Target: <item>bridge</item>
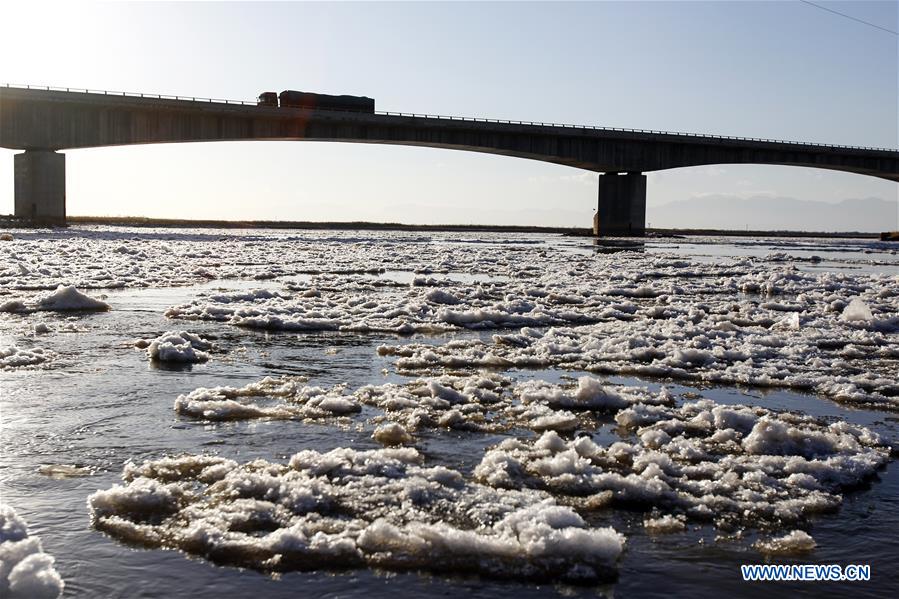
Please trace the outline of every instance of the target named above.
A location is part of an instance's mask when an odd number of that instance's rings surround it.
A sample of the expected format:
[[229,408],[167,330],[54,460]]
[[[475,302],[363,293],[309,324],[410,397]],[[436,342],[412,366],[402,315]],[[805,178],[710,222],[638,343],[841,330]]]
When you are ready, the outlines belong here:
[[646,172],[683,167],[722,164],[764,164],[822,168],[866,175],[899,182],[899,150],[653,131],[386,112],[369,113],[315,109],[267,107],[248,102],[85,90],[0,86],[0,147],[25,151],[14,156],[15,216],[43,223],[65,223],[65,157],[61,150],[137,144],[254,140],[322,141],[406,145],[480,152],[543,161],[600,173],[594,232],[599,235],[643,235],[645,226]]

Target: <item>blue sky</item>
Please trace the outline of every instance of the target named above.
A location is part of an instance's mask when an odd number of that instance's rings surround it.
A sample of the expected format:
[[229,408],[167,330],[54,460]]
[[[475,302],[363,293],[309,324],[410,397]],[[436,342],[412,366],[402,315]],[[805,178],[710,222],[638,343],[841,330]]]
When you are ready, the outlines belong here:
[[[251,100],[262,90],[295,89],[374,96],[378,109],[714,133],[886,147],[899,147],[897,115],[897,37],[796,1],[767,2],[427,3],[279,3],[17,4],[3,7],[14,26],[0,39],[1,81]],[[596,174],[520,159],[430,149],[324,143],[248,142],[107,148],[66,152],[69,213],[196,218],[234,218],[526,224],[589,226],[596,201]],[[896,202],[899,185],[873,178],[809,169],[744,165],[678,169],[649,175],[648,219],[654,226],[653,207],[696,197],[780,197],[829,202],[871,197]],[[897,2],[820,2],[826,6],[895,30],[899,27]],[[12,152],[0,151],[0,214],[13,211]]]

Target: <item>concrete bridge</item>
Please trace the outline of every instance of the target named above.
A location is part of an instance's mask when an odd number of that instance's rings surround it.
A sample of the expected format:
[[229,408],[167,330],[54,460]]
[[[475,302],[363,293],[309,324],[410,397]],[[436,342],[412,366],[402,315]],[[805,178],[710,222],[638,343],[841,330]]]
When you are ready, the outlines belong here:
[[41,222],[65,222],[65,157],[59,150],[136,144],[251,140],[331,141],[407,145],[472,151],[538,160],[602,173],[599,178],[598,207],[593,229],[600,235],[643,235],[645,225],[646,171],[715,164],[767,164],[822,168],[862,174],[899,182],[899,150],[821,145],[795,142],[650,131],[381,112],[371,113],[257,106],[248,102],[37,88],[0,87],[0,147],[25,151],[15,156],[15,215]]

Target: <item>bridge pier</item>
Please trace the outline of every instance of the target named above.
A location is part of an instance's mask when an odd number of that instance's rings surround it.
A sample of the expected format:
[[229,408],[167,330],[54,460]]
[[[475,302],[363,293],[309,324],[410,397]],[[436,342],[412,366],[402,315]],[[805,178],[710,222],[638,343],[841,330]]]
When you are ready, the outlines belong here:
[[625,174],[607,173],[599,175],[598,206],[593,225],[594,234],[598,236],[643,236],[645,232],[646,198],[646,176],[638,172],[629,172]]
[[65,200],[65,155],[51,150],[28,150],[14,156],[14,216],[41,224],[65,224],[66,217]]

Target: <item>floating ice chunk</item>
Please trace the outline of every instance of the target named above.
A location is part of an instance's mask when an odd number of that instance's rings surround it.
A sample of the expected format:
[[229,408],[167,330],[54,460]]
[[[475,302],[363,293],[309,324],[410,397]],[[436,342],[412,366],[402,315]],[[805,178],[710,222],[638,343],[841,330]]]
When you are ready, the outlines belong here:
[[867,322],[873,320],[873,315],[867,304],[860,298],[855,297],[843,310],[841,316],[841,320],[848,322]]
[[52,354],[41,348],[25,349],[19,348],[15,346],[0,346],[0,369],[8,369],[38,365],[46,362],[50,359]]
[[36,334],[45,334],[50,332],[50,328],[47,324],[43,322],[39,322],[34,325],[33,329]]
[[411,442],[412,437],[403,426],[397,423],[387,423],[377,427],[374,431],[372,437],[377,441],[385,445],[399,445]]
[[804,430],[778,420],[771,416],[765,416],[757,421],[749,435],[744,439],[742,445],[747,452],[753,454],[776,455],[800,455],[807,458],[830,455],[838,451],[839,438],[828,432],[817,430]]
[[779,302],[765,302],[759,306],[764,309],[782,312],[791,312],[796,313],[800,312],[804,309],[802,305],[786,304]]
[[445,412],[438,418],[437,423],[439,427],[454,428],[458,429],[461,428],[465,428],[468,423],[467,418],[458,410],[454,409]]
[[438,288],[433,288],[424,296],[427,300],[434,303],[451,305],[460,304],[460,299],[451,293]]
[[670,410],[663,406],[649,405],[640,403],[617,413],[615,417],[616,422],[622,427],[630,429],[652,423],[665,418],[671,414]]
[[673,396],[665,389],[656,394],[645,388],[604,386],[592,377],[582,377],[576,387],[537,380],[514,384],[512,379],[495,374],[478,374],[469,376],[445,376],[415,380],[404,384],[366,385],[350,393],[341,386],[326,390],[271,378],[239,389],[229,387],[199,388],[175,399],[175,411],[184,416],[213,420],[265,418],[289,419],[326,418],[360,412],[362,404],[378,410],[385,416],[375,416],[375,422],[391,421],[411,431],[440,427],[469,430],[500,432],[518,428],[529,428],[536,431],[572,431],[581,424],[577,414],[597,410],[614,413],[616,406],[635,406],[640,412],[649,409],[660,418],[669,412],[662,404],[673,404]]
[[759,419],[759,417],[765,411],[757,411],[750,407],[734,406],[723,406],[719,405],[712,408],[710,413],[714,420],[714,426],[720,431],[727,431],[735,428],[741,434],[746,434],[751,431]]
[[685,518],[671,515],[666,515],[656,518],[644,518],[644,527],[649,534],[666,534],[680,532],[686,529]]
[[166,362],[192,363],[203,362],[209,360],[209,354],[202,350],[209,350],[213,346],[209,341],[196,334],[185,331],[169,331],[150,341],[147,347],[147,355],[150,360]]
[[10,599],[20,598],[25,599],[55,598],[61,596],[64,586],[64,582],[54,567],[55,559],[51,556],[43,552],[30,554],[13,566],[8,576]]
[[73,286],[65,286],[61,285],[52,293],[38,298],[37,303],[37,309],[41,310],[56,311],[105,311],[110,309],[109,304],[100,300],[90,297],[80,292]]
[[562,407],[576,409],[617,409],[627,406],[631,401],[618,391],[606,386],[598,379],[587,376],[579,377],[577,388],[571,391],[540,381],[530,381],[523,383],[517,387],[522,403],[544,403],[552,407]]
[[27,526],[11,507],[0,503],[0,596],[11,599],[54,599],[62,595],[64,588],[64,582],[54,567],[54,558],[43,552],[40,539],[28,535]]
[[323,396],[310,399],[307,405],[312,406],[331,413],[337,415],[349,414],[361,411],[361,406],[353,400],[349,398],[341,396]]
[[799,330],[801,325],[801,321],[799,312],[792,312],[777,323],[772,327],[782,330]]
[[505,415],[511,396],[504,396],[501,385],[509,385],[509,381],[497,375],[458,378],[454,377],[413,381],[405,385],[387,384],[378,386],[367,385],[350,394],[341,385],[330,389],[298,385],[296,381],[269,379],[239,389],[229,387],[199,388],[175,400],[175,411],[184,416],[216,420],[262,418],[326,418],[359,412],[363,403],[390,414],[388,419],[411,430],[439,426],[471,429],[490,428],[503,431],[509,424],[499,417],[491,423],[489,419],[492,414]]
[[642,433],[640,437],[642,443],[648,447],[655,449],[659,448],[670,441],[671,437],[665,431],[657,429],[649,429]]
[[566,443],[555,431],[547,431],[535,442],[535,446],[541,449],[545,449],[553,453],[557,453],[563,451],[568,447]]
[[664,290],[657,289],[647,286],[642,286],[629,289],[617,288],[611,288],[603,290],[603,294],[611,296],[618,296],[638,298],[653,298],[658,297],[666,293]]
[[132,462],[126,462],[123,472],[123,477],[130,482],[139,478],[155,479],[164,482],[170,482],[189,476],[210,484],[219,480],[238,465],[235,461],[215,456],[204,455],[194,456],[183,456],[163,458],[149,462],[145,462],[139,465]]
[[121,511],[130,514],[140,514],[175,513],[184,500],[186,494],[186,490],[174,483],[167,483],[151,478],[138,477],[126,486],[116,485],[105,491],[95,493],[89,497],[89,505],[92,509],[107,512]]
[[577,404],[587,407],[596,408],[611,408],[616,409],[624,407],[630,403],[621,394],[603,385],[599,380],[592,377],[585,376],[578,378],[578,387],[574,394]]
[[801,530],[794,530],[784,536],[756,542],[753,546],[762,553],[772,555],[791,555],[805,553],[812,551],[817,546],[812,536]]
[[420,286],[439,286],[444,282],[440,280],[433,277],[429,277],[420,275],[419,276],[415,276],[411,282],[411,286],[415,287]]
[[[502,535],[516,538],[525,555],[536,561],[543,559],[556,559],[582,561],[588,563],[608,563],[616,559],[621,552],[624,544],[624,538],[609,528],[594,530],[588,530],[584,521],[578,514],[569,508],[556,505],[549,501],[516,510],[495,525],[494,529]],[[596,576],[587,575],[586,579],[594,579]]]
[[559,431],[574,431],[578,426],[579,422],[576,415],[568,411],[558,411],[544,415],[539,416],[531,421],[530,426],[534,431],[544,431],[548,430]]
[[439,398],[449,402],[451,404],[467,403],[468,399],[465,395],[451,388],[441,384],[435,380],[430,380],[427,385],[432,397]]
[[261,418],[282,419],[319,419],[339,417],[358,412],[362,409],[357,400],[343,395],[343,386],[336,386],[328,390],[313,386],[302,386],[297,379],[269,377],[241,388],[226,387],[198,388],[185,395],[178,396],[174,403],[175,412],[183,416],[217,421]]
[[335,330],[339,329],[339,323],[331,319],[293,317],[287,318],[269,314],[257,316],[244,316],[236,313],[228,323],[235,326],[254,329],[294,331],[318,331]]
[[0,543],[21,541],[28,536],[27,525],[15,512],[11,507],[4,504],[0,504]]
[[88,476],[93,475],[93,470],[89,467],[79,466],[72,464],[43,464],[36,470],[41,474],[55,479],[59,479]]
[[685,348],[687,349],[679,349],[675,350],[673,357],[667,361],[672,365],[684,368],[691,368],[699,366],[705,366],[715,362],[715,358],[713,354],[707,351],[699,349]]
[[[154,547],[174,548],[224,564],[274,571],[365,567],[467,574],[533,580],[584,582],[610,580],[625,539],[611,528],[591,528],[573,509],[557,505],[546,494],[533,491],[506,491],[466,482],[459,473],[442,467],[422,468],[420,454],[412,448],[363,451],[341,448],[325,453],[307,450],[294,455],[287,465],[260,460],[220,469],[222,458],[187,455],[125,468],[123,485],[94,493],[87,499],[93,526],[117,538]],[[205,474],[217,468],[214,478]]]

